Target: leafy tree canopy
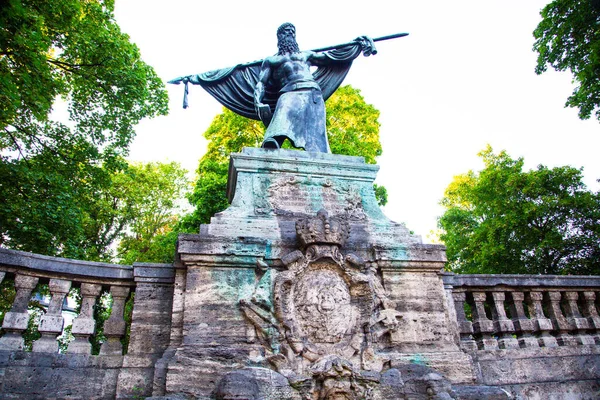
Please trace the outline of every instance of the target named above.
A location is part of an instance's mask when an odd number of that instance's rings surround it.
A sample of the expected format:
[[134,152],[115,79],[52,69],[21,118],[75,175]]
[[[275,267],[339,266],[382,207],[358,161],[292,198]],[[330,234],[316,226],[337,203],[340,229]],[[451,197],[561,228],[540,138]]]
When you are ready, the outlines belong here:
[[538,54],[536,73],[540,74],[546,71],[548,65],[558,71],[564,71],[569,70],[573,75],[574,81],[577,85],[567,101],[566,106],[579,108],[579,118],[588,120],[593,112],[600,121],[600,0],[554,0],[541,11],[542,20],[534,31],[535,42],[533,48]]
[[[133,126],[143,118],[167,113],[167,95],[162,82],[151,67],[142,62],[138,48],[129,41],[129,37],[121,32],[113,17],[114,2],[110,0],[56,0],[52,1],[11,0],[3,2],[0,14],[0,130],[0,149],[4,161],[17,157],[25,158],[47,152],[68,159],[73,151],[84,152],[87,159],[95,159],[102,155],[109,157],[126,154],[128,146],[134,135]],[[70,122],[68,126],[51,119],[50,113],[59,99],[67,105]]]
[[[197,232],[200,224],[209,222],[212,215],[227,208],[226,190],[229,153],[241,151],[243,147],[260,147],[264,136],[264,126],[260,122],[242,117],[224,108],[222,113],[217,115],[204,135],[209,142],[207,151],[200,161],[197,173],[197,179],[193,191],[188,198],[195,210],[183,219],[180,229],[187,232]],[[376,157],[381,155],[382,150],[379,138],[379,111],[371,105],[366,103],[359,90],[347,85],[338,89],[326,102],[327,124],[328,137],[332,153],[359,156],[363,156],[368,163],[376,164]],[[376,195],[380,205],[387,203],[387,194],[385,187],[375,185]],[[290,148],[286,140],[284,147]]]
[[121,174],[116,177],[119,186],[131,188],[132,206],[134,217],[121,237],[117,249],[119,260],[125,264],[131,264],[135,262],[172,262],[174,258],[176,241],[178,232],[173,229],[178,222],[182,205],[189,188],[189,182],[186,176],[187,172],[176,162],[169,163],[158,163],[136,164],[131,165],[129,174]]
[[[0,4],[0,196],[0,245],[44,254],[86,259],[106,259],[111,257],[106,252],[130,221],[134,211],[127,206],[133,199],[120,197],[127,189],[113,180],[131,172],[124,159],[134,135],[134,126],[143,118],[167,113],[167,95],[162,82],[151,67],[141,60],[139,50],[119,28],[113,17],[114,2],[110,0],[55,0],[51,1],[7,0]],[[68,122],[62,117],[55,118],[53,112],[64,108],[68,114]]]
[[44,157],[34,157],[29,160],[5,165],[0,164],[0,168],[10,167],[6,174],[10,179],[0,186],[0,196],[10,200],[0,204],[0,244],[15,249],[50,255],[89,260],[115,261],[114,248],[118,242],[118,257],[122,262],[147,261],[158,262],[173,259],[175,238],[172,233],[170,241],[160,236],[169,234],[177,219],[179,204],[184,198],[188,185],[186,171],[176,163],[125,164],[120,171],[109,171],[96,167],[93,173],[82,172],[68,178],[68,173],[72,167],[60,164],[46,165]]
[[588,191],[582,181],[581,170],[567,166],[550,169],[540,164],[535,170],[523,171],[523,158],[513,159],[503,151],[496,155],[489,146],[480,154],[486,167],[478,173],[470,171],[466,174],[455,177],[447,189],[441,203],[447,209],[439,221],[439,226],[442,230],[441,238],[446,245],[450,270],[461,273],[568,274],[600,274],[600,194]]

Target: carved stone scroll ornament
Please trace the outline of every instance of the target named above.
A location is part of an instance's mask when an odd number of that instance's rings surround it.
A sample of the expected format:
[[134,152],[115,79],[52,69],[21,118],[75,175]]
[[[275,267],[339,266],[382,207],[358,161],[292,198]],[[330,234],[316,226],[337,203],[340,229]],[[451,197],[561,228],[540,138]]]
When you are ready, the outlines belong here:
[[[340,250],[349,236],[350,226],[346,220],[328,216],[327,212],[320,210],[316,217],[300,219],[295,225],[301,250],[296,250],[281,259],[286,268],[272,279],[272,301],[264,301],[255,297],[239,302],[243,313],[255,329],[248,339],[257,338],[264,347],[266,358],[275,369],[304,392],[320,393],[317,398],[369,398],[370,386],[376,382],[385,362],[375,353],[372,341],[399,328],[400,315],[394,308],[395,304],[388,299],[378,276],[376,263],[367,263],[355,254],[344,255]],[[270,303],[272,307],[264,306]]]

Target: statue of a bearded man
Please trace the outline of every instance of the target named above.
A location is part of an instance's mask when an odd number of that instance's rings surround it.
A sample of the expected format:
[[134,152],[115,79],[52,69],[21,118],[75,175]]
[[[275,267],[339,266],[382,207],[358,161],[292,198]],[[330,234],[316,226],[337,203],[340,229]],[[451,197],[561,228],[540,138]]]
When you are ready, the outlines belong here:
[[[199,84],[225,106],[238,114],[249,118],[262,120],[267,128],[262,145],[265,148],[280,148],[285,139],[289,139],[294,147],[302,148],[307,151],[329,153],[330,149],[327,138],[324,101],[339,87],[349,70],[354,59],[362,53],[366,56],[376,53],[373,41],[364,35],[354,41],[340,46],[333,46],[331,51],[300,51],[296,39],[296,28],[290,23],[284,23],[277,30],[279,52],[258,62],[237,65],[233,67],[174,79],[170,83],[186,83],[184,107],[187,107],[187,83]],[[310,69],[311,65],[318,67],[313,74]]]

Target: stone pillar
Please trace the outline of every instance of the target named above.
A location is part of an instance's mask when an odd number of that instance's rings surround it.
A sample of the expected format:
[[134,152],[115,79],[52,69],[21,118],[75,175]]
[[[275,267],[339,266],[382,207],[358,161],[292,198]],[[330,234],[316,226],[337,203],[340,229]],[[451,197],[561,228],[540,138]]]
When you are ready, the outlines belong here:
[[538,341],[532,334],[534,330],[534,322],[526,316],[523,305],[524,297],[525,297],[523,292],[518,292],[514,291],[510,293],[512,301],[510,304],[510,310],[513,324],[517,335],[519,346],[523,348],[530,347],[539,347]]
[[471,321],[467,320],[464,309],[464,304],[466,300],[466,292],[453,292],[452,296],[456,313],[460,338],[460,348],[466,351],[473,351],[477,350],[477,344],[473,338],[473,327]]
[[74,319],[72,327],[72,333],[75,338],[72,342],[69,343],[67,352],[86,354],[90,354],[92,347],[89,338],[95,333],[95,321],[93,315],[93,309],[102,288],[101,285],[95,284],[81,283],[81,292],[82,300],[80,313],[78,317]]
[[171,328],[171,316],[173,309],[173,294],[174,268],[172,264],[162,264],[134,263],[134,279],[136,284],[129,345],[127,353],[123,360],[123,367],[119,374],[116,398],[131,398],[137,396],[150,397],[153,393],[153,385],[155,374],[155,364],[163,355],[169,344]]
[[[247,323],[239,307],[239,299],[248,297],[254,289],[256,262],[234,267],[219,268],[212,265],[187,265],[183,325],[184,338],[181,344],[168,364],[166,379],[166,394],[183,392],[192,393],[197,398],[209,398],[215,386],[215,379],[245,363],[251,351],[247,342],[246,329]],[[187,360],[194,360],[186,365]]]
[[177,348],[181,346],[183,338],[184,305],[184,301],[186,281],[186,270],[179,263],[175,263],[175,278],[172,309],[171,320],[171,327],[169,345],[161,358],[156,362],[155,367],[152,396],[164,396],[166,393],[166,388],[167,368],[170,361],[175,354]]
[[62,308],[64,300],[70,289],[72,281],[56,279],[51,279],[49,283],[49,289],[52,296],[46,314],[41,317],[39,328],[42,337],[33,343],[33,352],[43,352],[54,353],[58,352],[58,346],[57,337],[62,333],[64,321],[62,314]]
[[499,347],[504,349],[519,348],[519,344],[516,338],[512,337],[515,332],[513,322],[507,318],[506,312],[504,307],[505,293],[497,291],[492,293],[494,304],[492,310],[494,329],[499,338],[498,341]]
[[454,343],[458,346],[460,345],[460,336],[457,319],[456,310],[453,299],[452,294],[453,290],[453,286],[442,279],[444,285],[444,289],[446,302],[446,318],[448,322],[448,329],[454,339]]
[[587,318],[592,331],[591,334],[596,344],[600,344],[600,317],[597,312],[595,305],[596,296],[595,292],[590,291],[588,292],[583,292],[585,303],[583,310],[583,315]]
[[561,297],[561,293],[557,291],[549,291],[547,294],[547,298],[546,302],[550,318],[552,321],[556,335],[557,343],[561,346],[572,346],[577,344],[574,338],[568,333],[571,329],[571,326],[563,314],[560,305]]
[[31,294],[37,285],[38,281],[37,277],[16,274],[15,279],[15,283],[16,295],[11,310],[5,315],[2,327],[6,332],[0,339],[0,350],[22,350],[24,345],[22,334],[27,328],[29,317],[27,310],[29,302],[31,298]]
[[130,291],[130,287],[116,286],[112,285],[110,289],[110,293],[113,300],[112,305],[112,310],[109,319],[104,322],[104,334],[107,338],[106,342],[103,343],[100,350],[100,355],[122,355],[123,349],[121,339],[125,334],[126,330],[126,323],[124,319],[124,306]]
[[574,336],[578,344],[585,345],[594,345],[595,343],[594,339],[589,335],[587,333],[590,328],[590,326],[587,319],[582,317],[579,311],[577,302],[579,297],[579,293],[575,291],[565,292],[566,302],[566,316],[568,321],[572,328]]
[[486,292],[472,292],[474,307],[472,308],[473,318],[473,329],[477,336],[477,341],[479,349],[484,350],[493,350],[498,349],[498,341],[491,335],[494,331],[494,325],[492,321],[488,319],[485,312]]
[[538,342],[540,346],[547,347],[557,347],[558,344],[554,336],[550,335],[550,333],[553,329],[552,321],[545,316],[542,305],[543,293],[541,292],[532,291],[528,295],[528,299],[530,311],[530,314],[534,323],[534,330],[539,333]]

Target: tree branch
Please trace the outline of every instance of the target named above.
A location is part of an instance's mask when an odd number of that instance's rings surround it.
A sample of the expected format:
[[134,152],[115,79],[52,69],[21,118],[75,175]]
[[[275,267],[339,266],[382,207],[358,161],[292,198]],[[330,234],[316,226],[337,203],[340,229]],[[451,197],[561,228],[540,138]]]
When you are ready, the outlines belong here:
[[98,67],[103,65],[106,60],[103,61],[99,63],[82,64],[78,64],[70,63],[62,61],[55,59],[50,58],[46,60],[48,61],[48,62],[57,66],[70,72],[74,72],[74,71],[84,67]]

